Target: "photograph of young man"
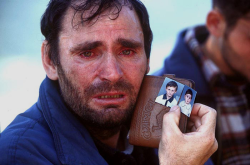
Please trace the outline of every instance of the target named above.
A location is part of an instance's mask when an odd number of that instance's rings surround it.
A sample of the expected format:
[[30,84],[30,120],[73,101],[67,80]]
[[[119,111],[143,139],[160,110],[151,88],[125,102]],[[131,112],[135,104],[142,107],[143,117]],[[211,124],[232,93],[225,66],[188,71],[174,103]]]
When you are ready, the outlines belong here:
[[168,107],[173,107],[171,106],[177,105],[177,101],[174,97],[174,95],[177,91],[178,90],[178,86],[176,82],[175,81],[171,81],[167,83],[166,88],[166,93],[157,97],[155,101],[156,102],[164,105]]

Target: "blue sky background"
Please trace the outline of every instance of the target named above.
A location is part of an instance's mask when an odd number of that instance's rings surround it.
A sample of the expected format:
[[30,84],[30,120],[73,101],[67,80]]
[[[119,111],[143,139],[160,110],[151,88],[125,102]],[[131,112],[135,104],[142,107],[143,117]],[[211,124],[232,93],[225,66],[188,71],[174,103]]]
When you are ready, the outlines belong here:
[[[0,3],[0,82],[0,129],[4,129],[14,118],[17,114],[24,111],[37,101],[38,97],[38,92],[41,81],[44,79],[45,75],[42,65],[40,55],[40,47],[43,40],[44,39],[40,32],[40,19],[46,7],[48,0],[1,0]],[[178,32],[184,28],[199,24],[204,24],[207,12],[211,9],[211,0],[192,0],[188,1],[182,0],[142,0],[148,10],[150,17],[150,23],[154,36],[151,55],[150,66],[151,70],[150,75],[162,66],[164,58],[170,53],[175,43]]]

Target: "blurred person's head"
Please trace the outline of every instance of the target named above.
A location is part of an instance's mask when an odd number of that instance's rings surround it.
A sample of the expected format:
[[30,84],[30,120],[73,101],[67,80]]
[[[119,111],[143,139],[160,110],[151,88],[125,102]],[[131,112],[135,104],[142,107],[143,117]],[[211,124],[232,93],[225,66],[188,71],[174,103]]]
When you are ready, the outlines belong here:
[[248,65],[250,62],[250,39],[249,41],[250,35],[249,31],[250,27],[250,0],[212,0],[213,9],[207,14],[206,24],[210,34],[208,42],[206,43],[207,53],[210,57],[217,65],[223,73],[229,76],[236,76],[243,77],[250,80],[250,65]]
[[227,26],[227,28],[233,28],[237,23],[239,19],[244,18],[249,18],[250,10],[250,1],[246,0],[213,0],[212,3],[212,5],[214,9],[217,8],[220,12],[224,18],[226,22]]

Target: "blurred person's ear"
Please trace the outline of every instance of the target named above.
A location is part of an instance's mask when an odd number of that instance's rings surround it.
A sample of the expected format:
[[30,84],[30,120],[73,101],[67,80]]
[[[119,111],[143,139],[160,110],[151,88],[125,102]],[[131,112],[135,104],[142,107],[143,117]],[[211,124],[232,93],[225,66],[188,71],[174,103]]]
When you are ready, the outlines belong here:
[[216,9],[211,10],[208,14],[206,20],[206,25],[208,30],[210,34],[217,38],[222,37],[223,37],[225,29],[226,29],[226,24],[225,20],[223,16],[219,11],[219,10],[215,8]]
[[49,56],[48,51],[49,53],[49,46],[47,45],[47,41],[45,41],[47,40],[43,41],[41,48],[41,55],[43,66],[48,77],[52,80],[57,80],[58,78],[57,70],[55,65],[53,63]]

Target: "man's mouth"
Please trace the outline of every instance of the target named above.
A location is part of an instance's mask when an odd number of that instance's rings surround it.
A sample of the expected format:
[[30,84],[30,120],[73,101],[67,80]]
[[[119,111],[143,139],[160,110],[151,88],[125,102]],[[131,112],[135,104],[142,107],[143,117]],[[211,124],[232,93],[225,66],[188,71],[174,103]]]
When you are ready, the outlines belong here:
[[114,106],[121,106],[127,103],[128,100],[128,96],[126,94],[120,93],[102,93],[104,94],[99,94],[93,97],[92,96],[92,101],[94,104],[94,106],[108,106],[112,105],[112,106],[116,105]]
[[120,98],[124,97],[124,95],[120,95],[119,94],[115,95],[106,95],[98,96],[99,99],[109,99],[116,98]]

